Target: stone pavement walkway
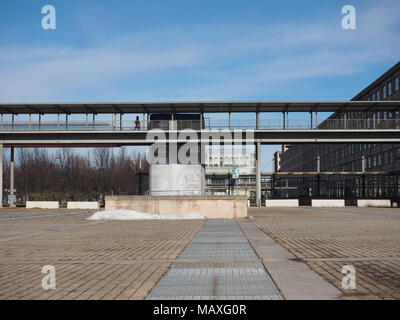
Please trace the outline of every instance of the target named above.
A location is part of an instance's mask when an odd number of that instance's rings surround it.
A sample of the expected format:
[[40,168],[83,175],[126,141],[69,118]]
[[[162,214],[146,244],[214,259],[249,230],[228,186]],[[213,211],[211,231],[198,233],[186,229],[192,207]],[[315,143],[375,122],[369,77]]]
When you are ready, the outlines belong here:
[[165,275],[151,292],[147,299],[153,300],[174,299],[183,300],[204,299],[208,300],[223,299],[236,299],[251,300],[255,299],[272,300],[282,299],[280,293],[244,234],[235,220],[208,220]]
[[[341,299],[400,299],[400,208],[360,208],[356,207],[336,208],[321,208],[301,207],[299,208],[250,208],[248,214],[253,217],[252,221],[266,234],[287,251],[299,263],[306,265],[339,290]],[[344,276],[341,269],[347,265],[352,265],[356,271],[356,289],[344,289],[341,284]],[[279,262],[268,262],[264,263],[279,287],[280,284],[273,269],[275,265],[278,272],[283,270]]]

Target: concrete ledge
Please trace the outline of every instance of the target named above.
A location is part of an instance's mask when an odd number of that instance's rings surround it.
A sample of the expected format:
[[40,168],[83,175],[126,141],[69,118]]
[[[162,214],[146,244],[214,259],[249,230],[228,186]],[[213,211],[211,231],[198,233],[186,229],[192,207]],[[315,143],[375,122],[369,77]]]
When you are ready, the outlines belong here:
[[67,204],[67,209],[88,209],[99,210],[100,208],[99,202],[93,201],[86,201],[88,202],[80,201],[68,201]]
[[57,201],[26,201],[26,208],[31,208],[50,209],[58,209],[59,207],[59,202]]
[[345,200],[343,199],[312,199],[312,207],[345,207]]
[[162,215],[182,215],[192,213],[197,213],[207,218],[216,219],[224,219],[243,218],[247,217],[247,196],[210,196],[206,195],[202,196],[190,195],[184,196],[106,196],[105,201],[105,210],[127,209]]
[[358,199],[357,202],[357,206],[360,207],[391,207],[391,200],[389,199]]
[[268,207],[297,207],[299,206],[299,202],[298,199],[267,199],[265,202],[265,206]]

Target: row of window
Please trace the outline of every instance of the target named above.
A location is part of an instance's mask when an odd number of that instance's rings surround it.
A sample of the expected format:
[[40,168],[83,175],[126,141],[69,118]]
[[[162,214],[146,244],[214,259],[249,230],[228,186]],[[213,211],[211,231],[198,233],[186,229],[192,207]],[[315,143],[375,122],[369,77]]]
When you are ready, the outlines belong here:
[[[390,81],[383,85],[384,86],[380,89],[379,89],[366,99],[369,101],[378,101],[383,99],[387,99],[388,97],[392,95],[393,91],[392,86],[392,82],[390,79]],[[394,78],[394,92],[397,92],[399,89],[399,76],[398,76]]]
[[[393,150],[385,151],[381,153],[369,156],[366,157],[366,169],[378,168],[383,165],[389,165],[395,162],[400,162],[400,147],[396,151],[396,156],[397,157],[393,158]],[[330,168],[330,171],[340,171],[351,172],[362,171],[362,160],[358,158],[358,160],[348,163]]]

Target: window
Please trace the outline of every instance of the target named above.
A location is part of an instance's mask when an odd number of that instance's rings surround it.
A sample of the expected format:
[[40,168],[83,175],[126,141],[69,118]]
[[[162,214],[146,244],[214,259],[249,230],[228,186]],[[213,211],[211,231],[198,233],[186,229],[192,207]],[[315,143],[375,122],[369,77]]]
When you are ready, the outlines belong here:
[[384,86],[383,89],[383,94],[382,92],[383,99],[386,99],[387,95],[386,97],[386,86]]
[[390,82],[392,81],[388,82],[388,96],[391,96],[392,94],[392,82]]
[[395,80],[395,91],[397,92],[399,89],[399,77],[396,77]]
[[372,96],[372,100],[375,101],[376,99],[376,97],[375,92]]
[[376,93],[376,100],[379,101],[380,99],[380,91],[379,89]]

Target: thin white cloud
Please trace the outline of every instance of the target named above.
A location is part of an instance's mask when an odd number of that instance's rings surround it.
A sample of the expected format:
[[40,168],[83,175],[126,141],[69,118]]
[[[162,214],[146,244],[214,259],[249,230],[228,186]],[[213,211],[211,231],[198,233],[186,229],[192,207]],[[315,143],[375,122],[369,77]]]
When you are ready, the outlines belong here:
[[[371,64],[396,60],[400,53],[400,6],[393,1],[372,4],[358,12],[358,29],[353,31],[341,29],[340,24],[330,25],[322,21],[301,25],[293,23],[277,25],[249,26],[204,26],[183,30],[173,28],[132,35],[125,35],[113,40],[112,45],[107,41],[92,48],[16,46],[0,46],[0,101],[41,101],[83,99],[91,95],[94,100],[108,99],[113,100],[161,100],[165,99],[184,100],[239,99],[244,96],[256,95],[291,81],[325,77],[352,75],[361,72]],[[141,85],[144,80],[148,86],[144,89]],[[120,89],[121,83],[131,84]],[[154,85],[160,78],[165,82]]]

